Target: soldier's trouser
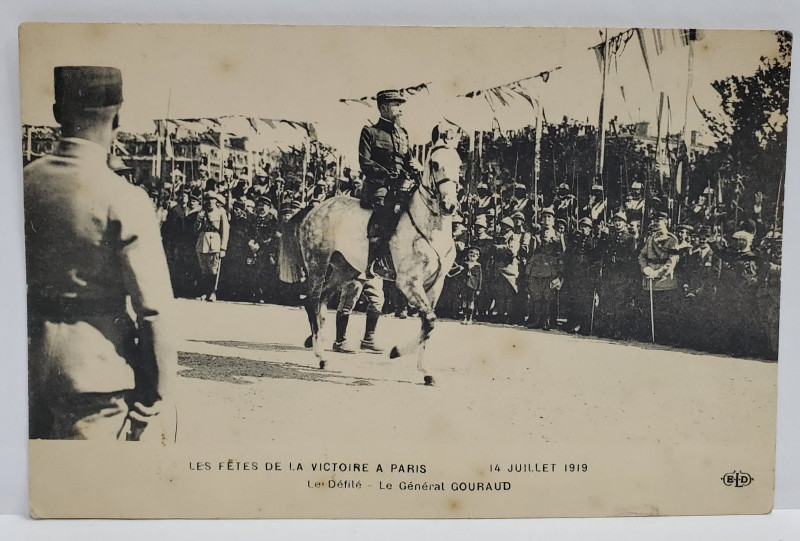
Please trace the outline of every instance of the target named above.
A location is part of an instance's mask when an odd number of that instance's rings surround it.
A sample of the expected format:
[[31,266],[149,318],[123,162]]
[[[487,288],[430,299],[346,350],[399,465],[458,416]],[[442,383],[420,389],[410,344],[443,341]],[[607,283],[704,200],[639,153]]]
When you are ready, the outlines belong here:
[[549,286],[555,277],[529,277],[527,287],[529,296],[528,301],[528,324],[537,327],[541,327],[547,318],[551,317],[553,304],[556,292]]
[[337,324],[337,341],[343,341],[346,330],[346,320],[339,315],[349,315],[355,307],[362,293],[367,301],[367,324],[365,332],[365,340],[371,339],[373,335],[384,304],[383,280],[379,278],[365,280],[353,280],[345,284],[342,288],[337,309],[337,321],[342,323]]
[[199,289],[202,294],[209,294],[215,291],[216,277],[220,269],[221,257],[219,252],[201,253],[197,252],[197,256],[200,267],[201,275]]

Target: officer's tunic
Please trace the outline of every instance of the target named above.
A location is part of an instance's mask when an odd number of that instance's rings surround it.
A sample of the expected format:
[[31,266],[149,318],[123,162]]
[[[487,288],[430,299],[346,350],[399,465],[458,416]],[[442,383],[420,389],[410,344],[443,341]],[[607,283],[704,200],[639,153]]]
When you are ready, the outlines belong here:
[[[35,438],[69,439],[100,438],[113,439],[122,435],[129,398],[148,403],[158,399],[156,392],[157,366],[175,365],[177,352],[170,338],[165,314],[172,300],[169,274],[153,207],[146,193],[113,173],[106,165],[106,149],[86,140],[68,137],[59,143],[54,153],[32,163],[24,169],[24,188],[29,330],[30,437]],[[134,323],[125,306],[128,297],[137,319]]]
[[387,204],[393,204],[394,192],[401,187],[397,184],[403,173],[412,171],[412,159],[408,135],[405,129],[381,117],[373,126],[364,126],[361,132],[359,143],[359,164],[366,178],[363,186],[361,199],[364,206],[371,207],[376,190],[381,187],[386,187],[389,192],[387,196]]

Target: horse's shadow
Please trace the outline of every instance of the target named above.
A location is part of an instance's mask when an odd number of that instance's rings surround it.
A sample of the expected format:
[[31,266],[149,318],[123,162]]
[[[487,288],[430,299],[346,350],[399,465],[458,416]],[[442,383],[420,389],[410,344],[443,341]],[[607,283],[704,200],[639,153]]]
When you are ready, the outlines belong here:
[[[177,373],[183,377],[241,385],[252,384],[254,379],[268,378],[273,379],[291,379],[303,381],[330,383],[352,386],[372,386],[374,379],[348,376],[332,371],[326,371],[311,367],[282,361],[253,360],[241,357],[189,352],[178,352],[178,363],[181,370]],[[301,347],[276,345],[273,351],[305,349]],[[236,343],[215,342],[219,345],[231,345]],[[244,348],[247,349],[270,349],[259,347]],[[274,344],[255,344],[271,347]]]

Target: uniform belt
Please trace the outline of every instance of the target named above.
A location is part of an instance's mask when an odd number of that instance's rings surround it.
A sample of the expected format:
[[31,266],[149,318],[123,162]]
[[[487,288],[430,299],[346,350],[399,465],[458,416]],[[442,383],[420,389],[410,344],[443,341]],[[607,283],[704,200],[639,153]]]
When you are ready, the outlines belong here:
[[36,295],[29,295],[28,300],[29,315],[41,317],[47,319],[80,319],[90,317],[99,317],[119,314],[125,311],[126,305],[125,297],[94,298],[88,299],[84,298],[52,297],[47,297]]

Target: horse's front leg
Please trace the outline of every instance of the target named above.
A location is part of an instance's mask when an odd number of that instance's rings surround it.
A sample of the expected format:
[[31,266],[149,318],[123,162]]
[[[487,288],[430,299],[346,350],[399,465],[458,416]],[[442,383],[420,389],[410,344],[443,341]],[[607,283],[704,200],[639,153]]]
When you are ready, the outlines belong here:
[[424,384],[433,386],[433,377],[429,376],[423,366],[424,353],[426,343],[434,326],[435,316],[431,299],[423,286],[423,281],[419,278],[414,277],[399,280],[396,285],[407,298],[410,304],[418,308],[421,320],[421,331],[419,336],[414,340],[402,346],[394,346],[389,354],[392,359],[418,351],[417,369],[424,374]]

